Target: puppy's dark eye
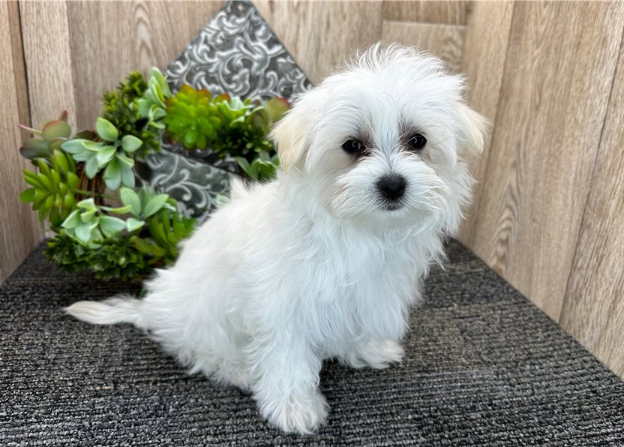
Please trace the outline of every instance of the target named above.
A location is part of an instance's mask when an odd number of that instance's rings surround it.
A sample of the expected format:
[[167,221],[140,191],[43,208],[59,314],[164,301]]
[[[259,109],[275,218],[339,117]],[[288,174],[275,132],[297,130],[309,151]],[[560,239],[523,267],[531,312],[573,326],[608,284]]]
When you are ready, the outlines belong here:
[[353,139],[349,140],[347,140],[342,146],[343,150],[351,154],[360,154],[366,149],[363,143],[357,140]]
[[420,150],[424,148],[426,146],[427,142],[426,138],[423,135],[419,134],[415,134],[408,140],[408,144],[412,149],[416,150]]

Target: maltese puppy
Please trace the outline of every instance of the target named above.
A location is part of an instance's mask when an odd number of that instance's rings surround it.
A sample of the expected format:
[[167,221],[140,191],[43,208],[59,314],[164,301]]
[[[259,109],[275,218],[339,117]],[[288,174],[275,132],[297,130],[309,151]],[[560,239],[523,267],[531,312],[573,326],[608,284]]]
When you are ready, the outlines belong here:
[[408,48],[375,46],[315,88],[301,95],[272,133],[282,164],[276,181],[248,187],[234,183],[231,201],[213,214],[185,243],[175,266],[158,272],[146,284],[148,295],[141,300],[121,295],[101,302],[81,301],[66,309],[69,314],[92,324],[131,323],[146,331],[193,373],[200,372],[220,382],[251,391],[263,417],[285,432],[312,433],[326,420],[329,405],[319,390],[319,374],[323,360],[333,358],[353,368],[384,368],[404,357],[400,341],[407,331],[409,308],[419,300],[421,285],[431,263],[443,261],[443,239],[457,231],[473,182],[466,166],[470,156],[482,152],[487,122],[463,102],[464,78],[447,73],[441,61]]

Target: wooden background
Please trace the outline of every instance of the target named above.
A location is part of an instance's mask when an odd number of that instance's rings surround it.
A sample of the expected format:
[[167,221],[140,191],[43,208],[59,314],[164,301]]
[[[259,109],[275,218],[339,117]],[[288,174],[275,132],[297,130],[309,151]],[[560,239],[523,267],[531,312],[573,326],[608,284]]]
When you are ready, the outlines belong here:
[[[381,2],[256,2],[256,6],[313,81],[318,82],[350,52],[382,39],[418,46],[442,57],[452,70],[465,72],[469,80],[468,100],[495,124],[484,156],[472,168],[479,182],[475,201],[459,239],[618,374],[624,377],[624,276],[622,272],[624,252],[624,60],[621,56],[624,21],[624,5],[620,2]],[[0,2],[0,89],[3,105],[0,111],[0,172],[3,190],[0,196],[0,281],[4,280],[41,238],[40,228],[27,206],[19,204],[16,197],[23,187],[20,171],[26,165],[17,154],[20,137],[15,122],[38,122],[67,109],[80,128],[91,127],[99,110],[98,95],[115,86],[129,70],[163,67],[178,54],[222,4],[206,2],[125,2]]]

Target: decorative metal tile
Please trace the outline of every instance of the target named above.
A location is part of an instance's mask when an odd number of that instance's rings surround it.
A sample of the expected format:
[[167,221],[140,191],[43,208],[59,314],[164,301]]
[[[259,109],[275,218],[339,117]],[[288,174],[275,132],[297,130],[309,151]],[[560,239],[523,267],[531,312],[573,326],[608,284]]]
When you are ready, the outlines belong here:
[[215,200],[219,194],[226,194],[229,190],[230,182],[233,174],[225,170],[214,167],[201,161],[185,157],[177,154],[164,151],[148,158],[146,163],[137,164],[137,170],[141,178],[149,183],[151,187],[172,197],[178,201],[178,210],[189,217],[199,217],[207,213],[215,207]]
[[[311,83],[250,1],[230,1],[216,14],[182,53],[166,70],[171,90],[175,92],[185,83],[199,89],[205,88],[214,94],[228,93],[234,96],[261,100],[278,96],[289,98],[310,88]],[[150,185],[176,198],[187,214],[198,216],[213,207],[215,196],[220,193],[227,193],[229,189],[229,174],[237,172],[235,161],[231,158],[219,159],[209,150],[188,151],[180,145],[164,142],[165,153],[150,156],[142,171]]]

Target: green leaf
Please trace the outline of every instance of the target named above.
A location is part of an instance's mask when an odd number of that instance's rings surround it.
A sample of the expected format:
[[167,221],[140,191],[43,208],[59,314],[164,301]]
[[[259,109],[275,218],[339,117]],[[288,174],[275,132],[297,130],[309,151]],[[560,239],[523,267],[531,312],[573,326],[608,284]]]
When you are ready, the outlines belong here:
[[76,174],[72,172],[68,172],[67,175],[67,184],[71,190],[75,190],[77,187],[79,183],[79,178]]
[[86,163],[85,168],[85,173],[86,175],[89,179],[93,179],[98,172],[100,168],[99,169],[99,164],[96,156],[92,156]]
[[99,219],[99,227],[106,237],[112,237],[119,233],[123,230],[126,229],[126,225],[125,221],[116,217],[102,215]]
[[134,160],[131,159],[118,153],[115,158],[121,163],[122,167],[133,168],[134,166]]
[[183,144],[185,148],[190,149],[194,148],[198,138],[198,131],[194,129],[189,129],[185,134],[183,140]]
[[[42,185],[45,190],[49,191],[53,191],[54,189],[51,182],[50,177],[43,173],[39,173],[38,175],[38,179]],[[48,168],[48,173],[50,172]]]
[[123,167],[122,166],[121,175],[121,183],[125,186],[130,188],[134,188],[135,186],[135,177],[134,172],[131,168]]
[[81,224],[80,214],[80,210],[74,210],[65,220],[62,224],[62,228],[63,227],[67,229],[73,229],[77,227],[77,226]]
[[48,214],[49,210],[44,208],[40,208],[38,213],[38,217],[41,222],[45,220]]
[[36,188],[28,188],[20,194],[19,198],[21,202],[26,203],[30,203],[35,201]]
[[108,189],[113,190],[117,190],[121,183],[121,169],[119,161],[115,157],[108,165],[105,170],[103,177],[106,185]]
[[95,205],[94,200],[93,198],[90,198],[83,200],[78,203],[77,206],[79,208],[90,211],[91,210],[97,210],[97,206]]
[[150,191],[146,185],[139,190],[139,197],[142,211],[144,211],[144,209],[147,204],[152,196],[152,191]]
[[67,141],[61,145],[62,149],[67,152],[71,154],[75,154],[80,153],[86,150],[85,142],[86,144],[90,140],[79,139],[76,139]]
[[131,206],[131,211],[133,215],[138,217],[141,212],[141,202],[138,195],[135,191],[131,189],[126,187],[122,187],[120,191],[120,196],[123,204]]
[[167,111],[162,108],[156,108],[156,109],[152,111],[152,116],[153,120],[159,120],[167,116]]
[[97,227],[97,223],[95,224],[86,223],[82,222],[74,230],[75,235],[78,240],[84,244],[88,244],[91,238],[93,230]]
[[135,219],[136,218],[129,218],[126,222],[126,228],[128,232],[132,232],[137,230],[143,227],[145,223],[144,221]]
[[46,141],[50,142],[56,139],[61,138],[66,139],[71,136],[71,128],[66,122],[61,120],[53,121],[48,123],[43,127],[42,132],[43,137]]
[[45,158],[50,157],[51,153],[48,142],[42,139],[37,138],[27,140],[24,147],[20,148],[20,154],[24,157],[28,159],[41,158]]
[[144,219],[151,216],[160,210],[165,204],[169,197],[167,194],[159,194],[150,199],[146,205],[143,214]]
[[103,167],[115,156],[117,149],[115,146],[110,145],[108,146],[104,146],[96,155],[97,161],[100,168]]
[[93,210],[86,211],[80,214],[80,217],[82,221],[86,223],[94,221],[95,217],[96,217],[97,209],[93,209]]
[[266,104],[266,108],[270,116],[272,122],[279,120],[290,108],[290,103],[285,99],[276,97],[269,100]]
[[[41,159],[38,159],[34,161],[41,171],[39,175],[40,179],[44,179],[42,177],[51,178],[51,172],[49,164],[45,161]],[[51,190],[52,190],[52,188],[51,184],[46,187]]]
[[165,97],[171,97],[171,92],[168,86],[167,80],[163,73],[156,67],[152,67],[150,71],[150,77],[154,79],[160,86]]
[[66,173],[70,171],[70,163],[67,157],[64,152],[57,150],[55,150],[53,154],[52,158],[58,165],[62,171]]
[[137,102],[139,115],[143,118],[148,118],[150,114],[150,110],[151,104],[147,99],[139,99]]
[[130,135],[126,135],[122,138],[122,142],[121,144],[124,151],[128,153],[132,153],[139,149],[143,143],[140,139],[134,136]]
[[93,157],[95,157],[93,153],[87,150],[84,150],[86,151],[80,153],[74,154],[72,156],[75,161],[80,162],[86,162]]
[[105,146],[107,146],[106,142],[97,142],[85,140],[83,143],[85,150],[93,152],[98,152]]
[[125,214],[131,211],[131,207],[130,205],[126,205],[126,206],[114,208],[113,207],[101,206],[100,209],[104,210],[111,213],[120,214]]
[[75,199],[74,194],[70,191],[65,194],[63,201],[63,208],[69,210],[73,209],[75,205]]
[[44,188],[44,186],[39,179],[38,175],[34,172],[29,170],[23,170],[24,178],[25,181],[29,184],[39,189]]
[[245,158],[241,157],[235,157],[236,160],[239,165],[244,172],[250,177],[251,167],[249,163]]
[[96,131],[99,136],[105,141],[114,142],[118,140],[119,133],[116,127],[109,121],[101,117],[99,117],[96,122]]
[[38,205],[46,199],[50,194],[51,193],[47,190],[40,189],[36,189],[35,194],[35,205],[37,205],[32,208],[34,209],[38,209]]
[[259,164],[257,160],[252,163],[249,175],[252,180],[258,180],[259,176],[260,162]]
[[50,210],[54,205],[55,200],[55,196],[53,195],[51,195],[47,197],[42,207],[44,209]]

